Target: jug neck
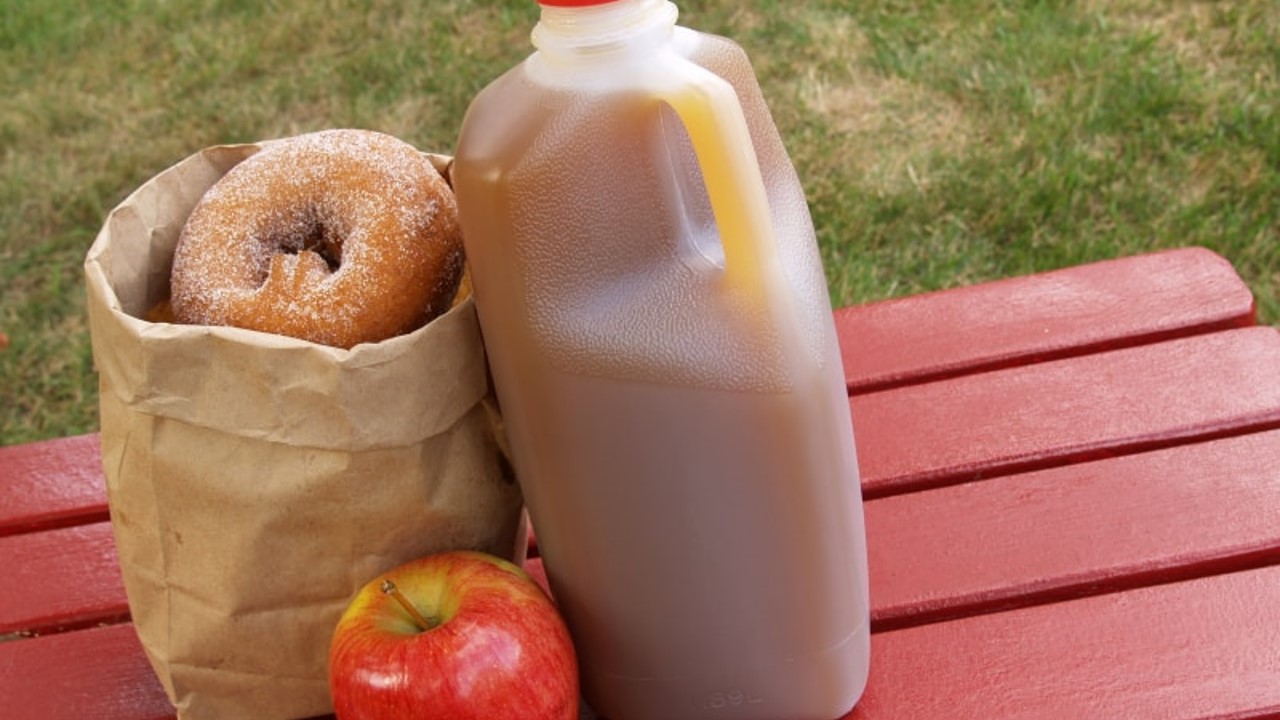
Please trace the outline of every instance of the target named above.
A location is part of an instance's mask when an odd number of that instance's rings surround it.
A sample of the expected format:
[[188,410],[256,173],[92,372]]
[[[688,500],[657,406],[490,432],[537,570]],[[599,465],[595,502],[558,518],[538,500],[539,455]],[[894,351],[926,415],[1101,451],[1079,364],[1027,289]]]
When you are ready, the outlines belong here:
[[576,56],[593,56],[637,49],[647,49],[671,39],[678,13],[676,6],[668,0],[606,0],[589,4],[573,4],[568,0],[542,0],[540,18],[532,33],[532,43],[540,52],[566,59]]

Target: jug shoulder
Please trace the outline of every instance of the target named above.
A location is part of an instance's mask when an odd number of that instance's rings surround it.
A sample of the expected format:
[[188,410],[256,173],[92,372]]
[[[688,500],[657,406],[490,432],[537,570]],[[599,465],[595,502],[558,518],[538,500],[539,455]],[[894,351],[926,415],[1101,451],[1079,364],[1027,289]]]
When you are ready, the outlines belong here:
[[679,53],[706,66],[700,59],[713,58],[719,59],[716,65],[721,66],[727,65],[749,67],[750,59],[744,47],[734,40],[723,36],[678,26],[673,38],[673,44]]
[[530,82],[522,66],[518,65],[492,81],[474,97],[463,119],[455,154],[459,166],[469,162],[486,162],[509,155],[529,143],[529,130],[537,124],[537,116],[546,114],[547,98],[543,89]]

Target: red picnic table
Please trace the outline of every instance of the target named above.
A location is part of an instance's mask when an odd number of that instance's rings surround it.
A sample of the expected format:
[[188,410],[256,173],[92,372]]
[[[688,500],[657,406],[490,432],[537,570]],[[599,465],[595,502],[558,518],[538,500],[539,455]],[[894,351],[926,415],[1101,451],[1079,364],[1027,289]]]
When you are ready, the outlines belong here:
[[[866,498],[872,609],[872,667],[866,694],[848,718],[930,720],[934,718],[1280,718],[1280,331],[1255,325],[1254,298],[1226,260],[1203,249],[1189,248],[1117,260],[836,311]],[[0,449],[0,717],[141,720],[174,716],[134,634],[116,561],[95,434]]]

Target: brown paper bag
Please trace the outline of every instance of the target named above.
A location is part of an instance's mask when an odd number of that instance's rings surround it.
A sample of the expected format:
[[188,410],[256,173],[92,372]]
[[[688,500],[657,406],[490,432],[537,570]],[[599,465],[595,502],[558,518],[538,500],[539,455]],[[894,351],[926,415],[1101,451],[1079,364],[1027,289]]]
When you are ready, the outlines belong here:
[[403,561],[447,548],[476,548],[519,561],[523,558],[522,500],[493,436],[489,390],[474,305],[469,299],[412,334],[347,350],[241,329],[153,323],[138,319],[169,294],[168,274],[180,229],[200,196],[227,170],[259,149],[259,145],[211,147],[172,167],[142,186],[111,213],[85,260],[94,359],[100,372],[102,449],[113,526],[133,620],[143,645],[181,719],[300,718],[331,711],[326,675],[327,645],[342,609],[361,585]]

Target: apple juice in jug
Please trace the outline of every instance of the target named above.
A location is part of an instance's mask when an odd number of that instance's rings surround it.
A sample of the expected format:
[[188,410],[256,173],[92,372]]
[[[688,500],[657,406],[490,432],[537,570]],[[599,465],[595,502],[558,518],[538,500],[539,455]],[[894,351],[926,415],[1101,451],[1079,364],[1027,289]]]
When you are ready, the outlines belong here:
[[864,690],[869,648],[865,539],[853,434],[829,300],[806,201],[744,52],[728,40],[676,26],[676,7],[665,0],[544,0],[531,56],[478,94],[465,117],[452,172],[480,322],[513,460],[556,600],[573,634],[587,701],[610,720],[721,718],[737,720],[831,720],[847,712]]

